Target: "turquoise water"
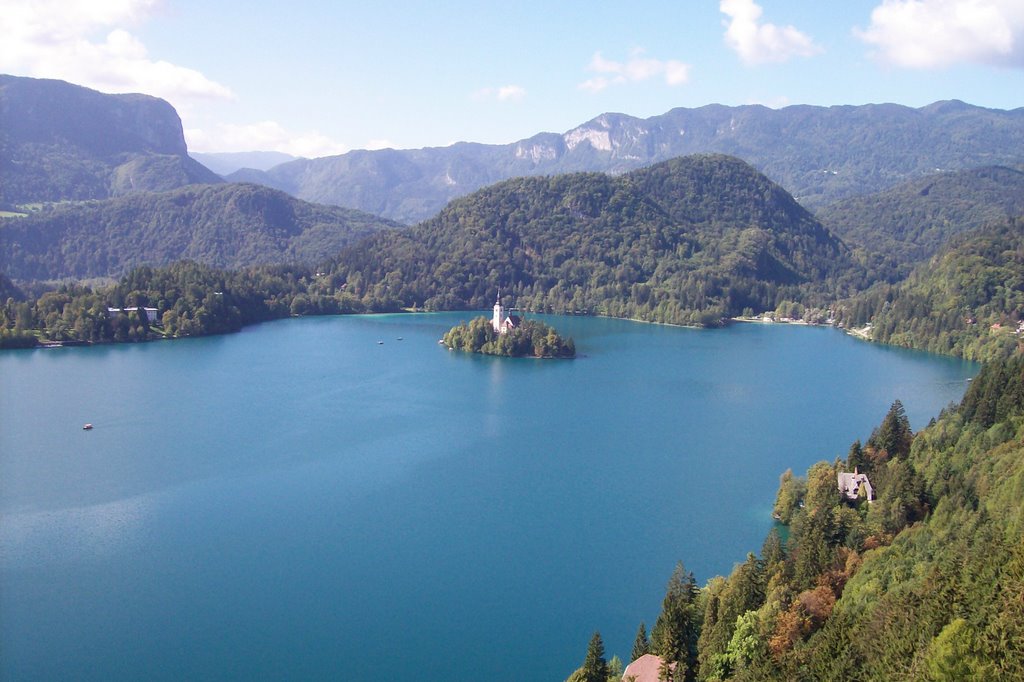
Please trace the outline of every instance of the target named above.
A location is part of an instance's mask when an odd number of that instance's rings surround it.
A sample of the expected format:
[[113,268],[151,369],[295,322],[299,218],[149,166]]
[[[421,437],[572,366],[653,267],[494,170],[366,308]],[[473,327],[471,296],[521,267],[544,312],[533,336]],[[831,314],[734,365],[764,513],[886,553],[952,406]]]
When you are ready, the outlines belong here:
[[0,667],[3,679],[182,680],[227,679],[562,680],[582,661],[592,631],[601,630],[609,655],[627,656],[639,621],[652,625],[674,563],[681,558],[702,582],[758,550],[771,523],[770,510],[780,473],[844,455],[852,439],[866,438],[895,398],[901,398],[916,429],[961,395],[975,365],[858,342],[834,330],[750,324],[710,332],[590,318],[546,318],[576,340],[581,357],[573,361],[483,358],[448,352],[435,341],[466,314],[301,318],[256,326],[235,335],[143,345],[0,353]]

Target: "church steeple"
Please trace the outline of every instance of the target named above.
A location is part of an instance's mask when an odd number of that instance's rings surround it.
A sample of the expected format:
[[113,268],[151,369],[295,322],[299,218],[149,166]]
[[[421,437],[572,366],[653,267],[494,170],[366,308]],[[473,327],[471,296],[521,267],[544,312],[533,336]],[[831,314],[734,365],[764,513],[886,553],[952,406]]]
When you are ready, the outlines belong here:
[[495,332],[501,333],[505,317],[503,308],[500,301],[500,290],[499,288],[493,310],[492,325]]

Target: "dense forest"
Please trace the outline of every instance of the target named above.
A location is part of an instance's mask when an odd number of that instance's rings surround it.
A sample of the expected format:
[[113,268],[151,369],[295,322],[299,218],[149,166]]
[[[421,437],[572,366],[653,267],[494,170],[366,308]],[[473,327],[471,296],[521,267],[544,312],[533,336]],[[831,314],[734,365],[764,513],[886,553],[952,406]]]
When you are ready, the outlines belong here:
[[486,308],[492,291],[500,287],[522,309],[539,312],[596,314],[678,324],[714,325],[745,310],[773,310],[784,300],[798,300],[807,306],[821,306],[864,285],[865,272],[853,262],[846,247],[782,189],[738,159],[720,156],[695,156],[676,159],[617,177],[588,173],[509,180],[453,202],[436,217],[408,230],[381,233],[343,251],[329,269],[333,282],[357,296],[398,301],[401,306],[438,310]]
[[51,205],[23,217],[0,218],[0,258],[9,277],[22,280],[58,280],[66,278],[119,277],[136,265],[162,266],[185,258],[221,268],[239,268],[253,265],[295,263],[313,265],[337,254],[344,246],[379,230],[400,227],[395,223],[355,210],[310,204],[269,188],[242,184],[193,185],[167,192],[139,192],[111,199]]
[[[1024,354],[985,365],[958,406],[950,408],[914,435],[898,400],[865,443],[853,442],[845,460],[816,463],[804,477],[783,474],[776,502],[776,514],[785,524],[785,536],[773,528],[758,555],[751,554],[726,577],[715,577],[700,590],[681,563],[671,577],[661,611],[649,639],[641,623],[631,659],[650,652],[663,657],[663,679],[712,681],[739,680],[908,680],[1024,680]],[[583,665],[569,680],[620,680],[603,659],[603,646],[596,634]],[[849,499],[838,490],[838,473],[856,470],[869,476],[874,495]]]
[[982,361],[1007,356],[1015,351],[1024,339],[1018,330],[1024,315],[1024,219],[1019,218],[955,237],[936,255],[916,268],[906,280],[895,285],[881,284],[837,306],[837,318],[851,328],[870,324],[868,332],[875,341]]
[[1024,215],[1024,170],[991,166],[962,171],[935,173],[878,193],[849,198],[827,206],[816,213],[821,222],[857,251],[859,257],[870,262],[877,279],[894,282],[906,277],[915,265],[930,258],[954,236]]
[[[306,269],[284,266],[265,266],[236,271],[226,271],[187,261],[164,268],[139,267],[113,285],[96,289],[78,284],[64,285],[31,301],[18,301],[11,295],[0,308],[0,348],[34,346],[41,340],[64,343],[85,342],[126,342],[233,332],[248,324],[293,315],[335,314],[366,312],[364,304],[343,292],[327,291],[321,278]],[[152,323],[138,310],[121,313],[107,309],[156,307],[157,319]]]
[[550,326],[535,320],[523,320],[513,328],[501,334],[495,331],[492,322],[486,317],[480,316],[465,324],[458,325],[446,332],[442,339],[444,345],[453,350],[509,357],[566,358],[576,357],[575,344],[572,338],[564,339]]

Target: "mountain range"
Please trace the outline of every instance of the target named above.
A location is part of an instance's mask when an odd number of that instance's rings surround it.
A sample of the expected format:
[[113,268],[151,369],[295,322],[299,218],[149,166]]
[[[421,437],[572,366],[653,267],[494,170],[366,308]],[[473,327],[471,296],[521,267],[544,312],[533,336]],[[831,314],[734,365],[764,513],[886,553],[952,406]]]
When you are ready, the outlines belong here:
[[1024,107],[1009,111],[986,109],[955,101],[943,101],[917,109],[888,103],[857,106],[791,106],[776,110],[756,105],[734,107],[710,105],[694,109],[680,108],[645,119],[614,113],[606,113],[562,134],[544,133],[506,145],[489,145],[464,142],[445,147],[404,150],[354,151],[337,156],[292,161],[264,171],[240,170],[227,179],[267,184],[309,201],[353,207],[409,224],[434,216],[449,200],[510,177],[585,171],[621,173],[678,156],[699,153],[721,153],[740,157],[791,192],[803,205],[814,210],[839,199],[877,191],[938,171],[967,169],[987,165],[1015,165],[1024,160]]
[[299,158],[282,152],[272,151],[228,152],[209,152],[203,153],[190,151],[188,155],[219,175],[224,176],[245,169],[264,171],[279,165]]
[[[139,95],[107,95],[62,82],[0,76],[0,100],[4,212],[0,218],[0,266],[19,288],[38,280],[119,276],[136,265],[165,265],[184,257],[220,269],[289,262],[307,268],[330,260],[311,300],[345,299],[344,309],[391,310],[401,307],[444,309],[488,306],[499,286],[510,300],[534,310],[593,313],[678,323],[711,324],[739,312],[821,307],[882,282],[894,284],[956,236],[996,222],[1019,232],[1024,193],[1021,147],[1024,110],[990,111],[953,101],[916,109],[892,105],[845,107],[708,107],[676,110],[647,120],[606,113],[562,135],[544,134],[509,145],[459,144],[439,149],[364,151],[237,172],[229,177],[285,178],[289,193],[313,192],[320,201],[368,205],[404,218],[431,213],[441,202],[491,180],[516,175],[457,198],[412,229],[365,213],[304,202],[273,188],[226,182],[188,156],[178,114],[163,100]],[[875,290],[844,308],[859,324],[880,313],[893,294]],[[259,153],[221,158],[232,163],[269,163],[278,156]],[[717,154],[679,157],[675,154],[705,147],[724,148],[746,159]],[[993,260],[994,270],[972,272],[971,285],[987,272],[1004,273],[1005,254]],[[1015,323],[1021,312],[1002,307],[992,317]],[[996,283],[1014,293],[1020,283]],[[805,208],[816,205],[821,222]]]

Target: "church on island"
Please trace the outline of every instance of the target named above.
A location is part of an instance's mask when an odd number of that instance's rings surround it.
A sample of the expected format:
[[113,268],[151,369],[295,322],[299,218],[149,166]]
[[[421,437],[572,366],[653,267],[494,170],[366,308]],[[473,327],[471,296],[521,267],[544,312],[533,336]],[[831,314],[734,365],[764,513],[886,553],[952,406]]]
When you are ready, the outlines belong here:
[[522,321],[520,316],[508,314],[501,304],[500,299],[500,290],[493,308],[492,325],[495,332],[499,334],[505,334],[514,329],[520,326]]

